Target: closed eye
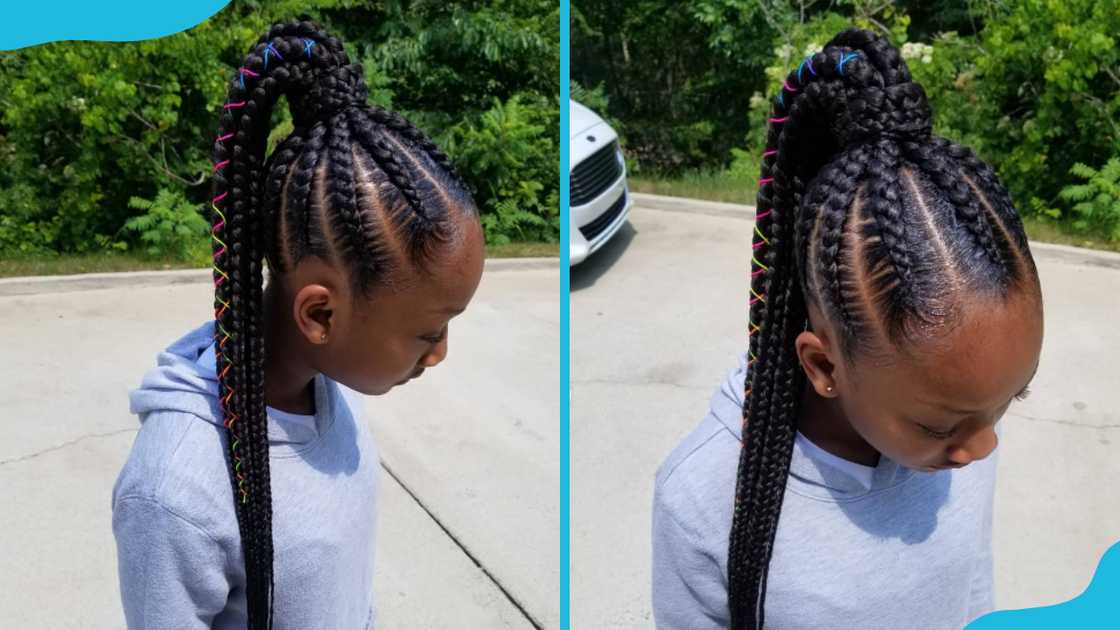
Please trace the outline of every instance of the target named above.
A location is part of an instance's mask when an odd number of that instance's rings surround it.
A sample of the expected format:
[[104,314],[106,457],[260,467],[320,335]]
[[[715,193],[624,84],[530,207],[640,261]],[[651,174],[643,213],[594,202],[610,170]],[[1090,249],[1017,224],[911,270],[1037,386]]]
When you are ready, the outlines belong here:
[[948,439],[957,433],[957,426],[947,431],[938,431],[919,423],[918,426],[922,428],[927,435],[936,439]]
[[[929,436],[936,439],[948,439],[957,433],[958,425],[946,431],[940,431],[929,427],[916,421],[916,424]],[[1029,385],[1013,397],[1016,400],[1025,400],[1030,394]],[[1006,409],[1006,405],[1000,409]]]
[[421,336],[420,339],[426,342],[434,345],[439,343],[443,341],[446,336],[447,332],[447,327],[442,328],[437,334]]

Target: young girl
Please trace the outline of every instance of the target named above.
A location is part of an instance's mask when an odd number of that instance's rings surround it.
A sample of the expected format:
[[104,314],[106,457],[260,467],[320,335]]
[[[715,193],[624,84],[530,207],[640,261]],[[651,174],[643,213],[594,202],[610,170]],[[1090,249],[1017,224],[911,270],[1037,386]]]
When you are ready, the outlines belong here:
[[1021,221],[993,171],[969,150],[932,135],[928,102],[894,47],[872,33],[850,29],[791,71],[774,106],[762,168],[753,243],[749,351],[712,400],[710,413],[668,458],[657,474],[653,521],[653,605],[658,628],[731,629],[958,629],[993,606],[991,538],[997,423],[1015,397],[1023,397],[1038,365],[1043,330],[1040,285]]
[[[447,352],[447,322],[467,307],[482,277],[483,239],[477,208],[447,159],[422,132],[400,116],[368,104],[360,66],[351,65],[339,41],[311,22],[275,25],[249,52],[231,83],[214,145],[213,217],[215,317],[164,350],[130,400],[143,425],[113,492],[113,528],[117,543],[121,592],[128,628],[370,628],[373,623],[372,578],[378,461],[356,394],[380,395],[442,362]],[[265,161],[271,111],[281,96],[287,97],[295,129]],[[269,284],[262,289],[262,257],[269,269]]]

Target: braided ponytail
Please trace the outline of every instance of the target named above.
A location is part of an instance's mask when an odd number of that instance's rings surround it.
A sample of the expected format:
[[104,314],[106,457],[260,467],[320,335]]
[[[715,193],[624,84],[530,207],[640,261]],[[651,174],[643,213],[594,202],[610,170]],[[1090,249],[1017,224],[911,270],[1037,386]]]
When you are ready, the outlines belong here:
[[[266,403],[264,399],[264,328],[263,264],[275,278],[310,255],[348,268],[355,288],[366,294],[391,271],[436,251],[430,241],[444,239],[457,226],[451,219],[455,211],[477,220],[477,209],[446,158],[420,131],[399,116],[369,105],[360,66],[351,64],[340,42],[311,21],[275,25],[254,45],[230,83],[213,148],[214,180],[212,228],[215,293],[216,355],[220,403],[228,436],[228,462],[245,565],[248,626],[253,630],[271,628],[274,602],[272,516]],[[360,162],[359,140],[375,149],[378,172],[365,177],[388,177],[393,187],[385,200],[359,198],[356,162]],[[384,223],[392,227],[420,222],[425,227],[408,232],[415,259],[399,261],[388,253],[398,236],[391,230],[379,231],[370,217],[404,198],[411,211],[387,217]],[[280,96],[286,96],[296,128],[265,161],[271,111]],[[418,193],[413,182],[424,176],[432,182],[430,195]],[[418,157],[402,160],[397,155],[418,152]]]
[[[968,288],[1003,294],[1035,274],[1021,221],[991,169],[966,149],[931,136],[931,114],[922,88],[914,82],[897,49],[874,33],[848,29],[788,74],[773,107],[761,168],[752,254],[748,332],[748,371],[743,410],[743,446],[740,454],[727,569],[731,627],[737,630],[763,628],[767,577],[807,380],[795,350],[795,338],[808,327],[808,304],[814,303],[835,327],[845,360],[879,342],[901,347],[930,326],[950,320],[955,312],[946,277],[969,277]],[[934,265],[933,239],[948,243],[942,265]],[[862,298],[860,282],[870,283],[874,302]],[[861,256],[855,260],[851,251],[858,240]]]

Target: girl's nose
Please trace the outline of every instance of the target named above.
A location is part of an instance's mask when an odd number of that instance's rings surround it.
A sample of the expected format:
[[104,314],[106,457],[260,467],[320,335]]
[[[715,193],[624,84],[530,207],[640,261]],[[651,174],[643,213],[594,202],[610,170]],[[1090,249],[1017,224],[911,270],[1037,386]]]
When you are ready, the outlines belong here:
[[954,446],[949,452],[949,459],[956,464],[965,465],[986,458],[994,451],[998,443],[998,437],[993,426],[989,426],[972,434],[967,440]]
[[422,367],[427,368],[435,367],[445,359],[448,351],[448,334],[445,334],[442,340],[437,344],[422,358],[420,363]]

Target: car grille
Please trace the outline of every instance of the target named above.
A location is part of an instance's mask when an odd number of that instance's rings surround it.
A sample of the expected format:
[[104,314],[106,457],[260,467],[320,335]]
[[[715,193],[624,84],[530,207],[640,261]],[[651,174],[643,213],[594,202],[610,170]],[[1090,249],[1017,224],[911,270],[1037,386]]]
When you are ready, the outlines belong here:
[[570,175],[570,206],[577,206],[583,205],[593,200],[597,197],[620,177],[622,168],[617,157],[618,146],[617,141],[613,141],[608,145],[603,147],[575,166]]
[[579,228],[584,237],[589,241],[593,241],[598,236],[612,224],[622,212],[625,206],[627,198],[627,194],[624,190],[617,200],[605,211],[601,215],[591,222]]

